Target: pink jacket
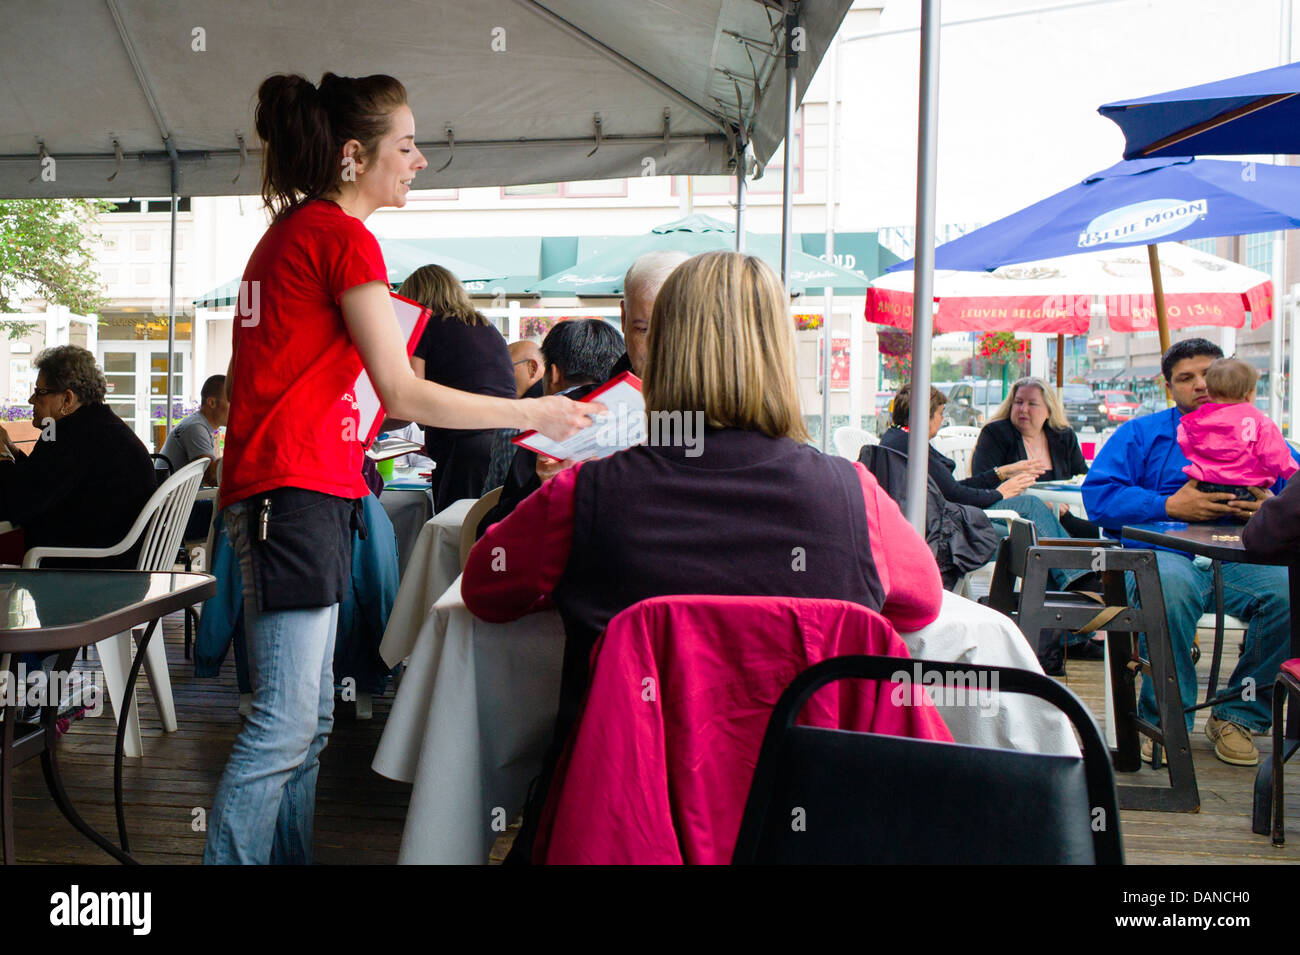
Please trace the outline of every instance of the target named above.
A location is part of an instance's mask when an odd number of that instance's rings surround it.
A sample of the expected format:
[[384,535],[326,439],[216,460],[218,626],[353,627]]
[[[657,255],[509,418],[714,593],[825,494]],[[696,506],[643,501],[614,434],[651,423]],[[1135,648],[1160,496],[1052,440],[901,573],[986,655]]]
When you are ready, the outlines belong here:
[[1199,481],[1231,485],[1271,487],[1280,478],[1288,478],[1299,469],[1277,425],[1250,403],[1225,404],[1206,402],[1194,411],[1182,416],[1177,432],[1178,444],[1191,463],[1182,469],[1189,477]]
[[[730,861],[764,733],[775,702],[798,673],[829,656],[870,654],[909,658],[905,645],[885,618],[858,604],[842,601],[720,596],[653,597],[616,615],[592,654],[593,675],[580,721],[558,766],[535,845],[534,861],[552,864],[724,864]],[[800,724],[952,742],[951,735],[922,687],[849,680],[832,684],[817,693],[803,711]]]

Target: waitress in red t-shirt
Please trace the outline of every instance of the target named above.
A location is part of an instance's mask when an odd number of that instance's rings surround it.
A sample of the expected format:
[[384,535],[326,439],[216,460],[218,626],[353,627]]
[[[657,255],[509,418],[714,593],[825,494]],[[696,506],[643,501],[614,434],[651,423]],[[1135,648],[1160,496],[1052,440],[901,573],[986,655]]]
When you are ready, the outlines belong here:
[[363,223],[379,207],[404,205],[413,177],[428,164],[414,143],[414,119],[401,82],[384,75],[350,79],[326,73],[318,88],[301,76],[273,75],[259,87],[255,127],[264,144],[262,194],[274,217],[244,271],[227,384],[231,401],[220,498],[231,542],[241,564],[250,672],[254,690],[252,711],[235,744],[216,794],[204,858],[207,863],[308,863],[311,857],[315,784],[333,713],[332,659],[339,601],[350,580],[351,539],[359,500],[366,495],[354,384],[364,364],[390,415],[441,427],[534,429],[561,440],[588,424],[591,408],[558,396],[526,401],[466,394],[414,377],[389,297],[387,273],[377,241]]

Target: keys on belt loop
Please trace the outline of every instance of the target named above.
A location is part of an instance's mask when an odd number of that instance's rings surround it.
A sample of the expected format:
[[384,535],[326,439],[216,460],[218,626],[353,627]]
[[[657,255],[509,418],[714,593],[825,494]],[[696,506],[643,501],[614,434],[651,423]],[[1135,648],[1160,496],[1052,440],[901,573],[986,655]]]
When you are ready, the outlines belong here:
[[269,524],[272,504],[270,498],[264,498],[261,503],[261,507],[259,513],[258,539],[261,543],[267,541],[269,533]]

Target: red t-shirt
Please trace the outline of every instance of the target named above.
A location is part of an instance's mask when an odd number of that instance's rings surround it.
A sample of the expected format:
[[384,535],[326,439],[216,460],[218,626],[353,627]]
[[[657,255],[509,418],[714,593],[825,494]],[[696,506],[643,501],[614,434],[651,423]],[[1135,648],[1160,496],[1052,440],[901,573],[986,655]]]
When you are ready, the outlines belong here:
[[352,499],[369,493],[361,474],[362,454],[354,386],[363,364],[346,328],[339,302],[344,291],[369,282],[388,282],[379,243],[361,222],[328,200],[311,201],[267,230],[248,261],[233,327],[233,392],[225,447],[220,502],[222,507],[273,488],[295,487]]

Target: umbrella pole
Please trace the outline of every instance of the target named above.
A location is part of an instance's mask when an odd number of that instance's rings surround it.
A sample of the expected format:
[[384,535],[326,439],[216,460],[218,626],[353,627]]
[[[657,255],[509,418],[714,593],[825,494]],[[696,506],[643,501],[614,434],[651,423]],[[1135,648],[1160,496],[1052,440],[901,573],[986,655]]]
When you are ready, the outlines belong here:
[[1065,334],[1058,334],[1056,353],[1057,358],[1056,367],[1056,387],[1059,395],[1063,388],[1064,376],[1064,358],[1065,338]]
[[909,427],[906,518],[925,537],[928,470],[931,372],[930,361],[932,337],[935,197],[936,192],[938,83],[939,75],[940,0],[926,0],[921,6],[917,202],[916,210],[911,399]]
[[[1170,338],[1158,254],[1158,246],[1150,243],[1147,247],[1156,309],[1161,357],[1167,352],[1170,346]],[[1166,397],[1167,407],[1173,403],[1166,388]]]
[[[172,428],[173,388],[173,368],[175,351],[176,271],[178,197],[179,185],[179,158],[169,137],[167,141],[171,161],[170,236],[169,288],[168,345],[166,370],[167,374],[166,403],[164,443]],[[157,450],[162,451],[161,445]]]

